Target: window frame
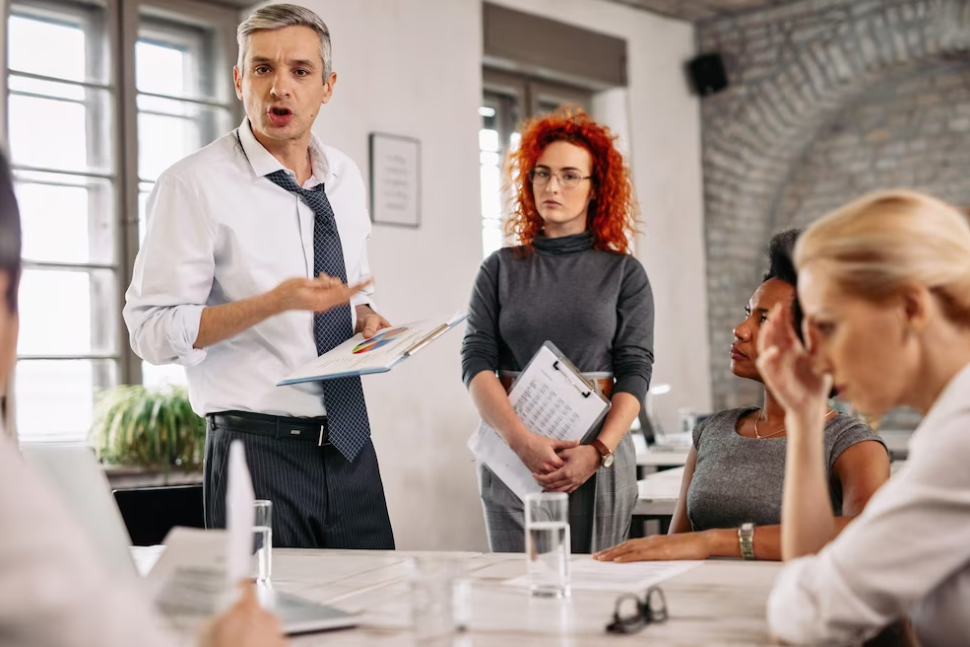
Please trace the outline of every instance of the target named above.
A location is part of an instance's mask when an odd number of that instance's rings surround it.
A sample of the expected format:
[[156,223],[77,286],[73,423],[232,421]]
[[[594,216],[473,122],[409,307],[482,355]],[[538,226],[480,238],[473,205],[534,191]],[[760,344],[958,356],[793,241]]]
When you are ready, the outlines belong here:
[[[122,4],[121,25],[121,46],[126,55],[118,58],[122,90],[119,97],[123,117],[121,139],[124,145],[123,194],[123,213],[120,236],[121,282],[127,287],[132,282],[134,262],[139,248],[139,229],[138,120],[135,50],[144,13],[151,22],[155,20],[212,30],[215,41],[211,55],[210,70],[225,70],[224,74],[215,73],[213,80],[215,98],[231,106],[233,123],[239,123],[242,113],[241,105],[235,98],[230,72],[236,56],[235,37],[238,19],[234,10],[190,0],[120,0]],[[142,361],[131,349],[126,326],[122,325],[125,336],[118,383],[142,384]],[[179,99],[195,102],[204,100],[188,97]],[[124,291],[120,295],[122,308],[124,305]]]
[[[210,97],[164,97],[226,109],[233,126],[241,121],[243,110],[235,95],[231,74],[236,56],[237,10],[193,0],[15,0],[5,4],[2,13],[5,39],[0,56],[3,72],[0,76],[0,136],[6,149],[10,132],[10,74],[54,82],[60,79],[10,70],[9,65],[9,32],[11,15],[22,14],[64,22],[65,18],[87,28],[91,63],[84,82],[71,82],[78,86],[105,92],[109,115],[99,115],[97,110],[90,110],[89,120],[105,120],[100,124],[88,124],[101,137],[89,137],[91,148],[110,147],[101,157],[111,160],[106,170],[74,172],[10,164],[13,170],[23,172],[50,172],[102,179],[110,182],[111,220],[113,224],[112,262],[79,263],[25,262],[25,269],[45,268],[85,271],[94,277],[93,269],[108,269],[114,273],[115,289],[112,317],[113,338],[112,351],[72,355],[41,354],[17,355],[17,360],[111,360],[116,384],[142,384],[142,360],[133,352],[121,314],[139,246],[138,118],[135,51],[140,32],[147,22],[151,29],[164,32],[166,26],[176,39],[181,27],[204,30],[201,41],[204,48],[200,88],[211,87]],[[6,394],[11,401],[14,387],[12,379]],[[103,18],[90,19],[95,12],[103,12]],[[92,298],[92,308],[105,303]],[[92,279],[92,293],[99,288]]]
[[[9,142],[10,123],[9,104],[11,95],[9,80],[11,75],[42,81],[70,83],[87,91],[104,92],[109,114],[101,115],[89,109],[85,127],[94,152],[88,161],[93,163],[90,168],[79,171],[15,164],[10,160],[13,173],[48,173],[110,182],[107,200],[111,203],[115,238],[108,243],[113,249],[111,262],[90,260],[85,263],[25,260],[23,264],[24,270],[83,272],[91,278],[92,308],[105,302],[95,295],[106,286],[101,271],[114,273],[115,302],[113,315],[118,315],[100,334],[109,334],[108,352],[100,352],[93,340],[90,352],[81,354],[34,353],[17,355],[16,361],[35,361],[88,360],[92,366],[94,384],[108,384],[113,380],[120,381],[123,354],[128,340],[120,334],[123,327],[116,295],[123,294],[117,245],[119,197],[118,150],[116,133],[108,121],[116,109],[114,99],[117,95],[117,81],[112,64],[116,57],[117,45],[111,28],[117,0],[106,0],[102,3],[81,1],[69,2],[57,0],[27,0],[6,3],[3,14],[6,39],[2,55],[3,73],[0,77],[3,93],[2,132],[5,144]],[[9,63],[9,18],[16,14],[82,28],[86,33],[87,54],[91,62],[83,80],[65,79],[10,69]],[[8,386],[7,401],[13,401],[16,388],[12,378]],[[11,407],[8,423],[16,431],[16,415]],[[110,161],[104,168],[97,168],[98,157],[106,157]],[[44,440],[62,440],[60,435]],[[98,200],[99,196],[91,195],[90,200]],[[92,323],[99,318],[92,313]]]
[[[486,66],[483,70],[480,106],[489,107],[495,110],[500,149],[500,167],[504,168],[511,138],[524,121],[544,113],[542,109],[544,103],[569,104],[579,106],[587,113],[591,113],[595,90],[557,82],[534,76]],[[508,216],[506,188],[503,184],[500,202],[504,206],[501,220],[503,227]],[[483,251],[485,246],[485,215],[480,213]],[[503,228],[503,241],[509,243]]]

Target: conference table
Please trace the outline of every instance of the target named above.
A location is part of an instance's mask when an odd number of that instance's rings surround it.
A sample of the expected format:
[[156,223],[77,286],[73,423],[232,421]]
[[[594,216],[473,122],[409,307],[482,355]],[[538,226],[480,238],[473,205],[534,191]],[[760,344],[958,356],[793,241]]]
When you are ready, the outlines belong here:
[[[667,622],[649,625],[641,632],[623,637],[605,632],[619,592],[576,591],[566,600],[534,598],[526,590],[502,583],[507,579],[525,574],[525,556],[514,554],[433,553],[443,558],[464,557],[470,581],[467,603],[468,630],[446,644],[452,647],[527,647],[623,645],[771,645],[764,616],[767,598],[780,564],[726,560],[708,561],[696,568],[666,580],[660,585],[666,596],[670,616]],[[293,646],[416,646],[410,627],[410,600],[406,566],[408,556],[430,554],[403,551],[275,550],[273,556],[273,586],[278,590],[361,614],[358,628],[293,637]],[[157,549],[134,548],[135,556],[144,570],[157,555]],[[574,560],[590,558],[575,555]]]

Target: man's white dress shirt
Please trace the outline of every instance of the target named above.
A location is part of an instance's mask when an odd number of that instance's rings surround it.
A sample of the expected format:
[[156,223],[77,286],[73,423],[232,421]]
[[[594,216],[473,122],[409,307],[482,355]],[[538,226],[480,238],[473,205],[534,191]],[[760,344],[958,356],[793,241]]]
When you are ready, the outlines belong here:
[[35,476],[23,462],[11,439],[0,430],[0,644],[7,647],[171,647],[183,641],[169,634],[156,614],[150,601],[132,582],[116,581],[107,575],[83,531],[45,481]]
[[871,498],[863,512],[831,543],[818,554],[792,561],[779,576],[768,602],[768,622],[775,636],[795,644],[848,644],[867,639],[894,620],[909,615],[923,647],[956,647],[970,645],[970,364],[952,379],[910,439],[909,457],[904,467]]
[[[270,291],[289,278],[314,276],[313,211],[296,195],[272,183],[265,175],[285,168],[255,138],[246,119],[239,128],[170,167],[158,179],[147,206],[148,227],[134,266],[133,280],[127,292],[124,314],[134,352],[152,364],[176,363],[185,366],[192,408],[201,415],[230,409],[294,417],[325,416],[322,390],[318,384],[277,388],[276,384],[294,369],[316,358],[312,311],[291,311],[269,318],[234,337],[204,349],[195,349],[202,309],[256,296]],[[366,246],[371,229],[361,174],[351,159],[312,135],[309,148],[313,175],[303,186],[308,189],[322,182],[334,212],[346,266],[348,284],[370,277]],[[350,305],[371,304],[370,289],[356,294]]]

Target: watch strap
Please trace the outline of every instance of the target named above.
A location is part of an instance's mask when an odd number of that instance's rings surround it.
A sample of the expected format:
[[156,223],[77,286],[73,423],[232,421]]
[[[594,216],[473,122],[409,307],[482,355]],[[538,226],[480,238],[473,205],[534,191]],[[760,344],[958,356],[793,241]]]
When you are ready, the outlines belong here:
[[612,454],[612,453],[603,442],[597,438],[592,440],[590,444],[596,449],[602,458],[604,458]]
[[749,522],[741,525],[738,530],[738,533],[741,555],[744,560],[755,560],[753,543],[753,539],[755,524]]

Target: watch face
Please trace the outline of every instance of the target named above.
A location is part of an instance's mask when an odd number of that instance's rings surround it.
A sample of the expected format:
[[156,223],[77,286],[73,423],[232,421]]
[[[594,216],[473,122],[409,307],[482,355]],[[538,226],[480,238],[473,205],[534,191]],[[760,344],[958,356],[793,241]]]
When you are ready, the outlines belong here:
[[603,467],[611,467],[614,461],[615,456],[612,453],[607,455],[602,458],[602,463]]

